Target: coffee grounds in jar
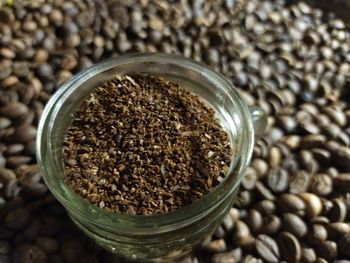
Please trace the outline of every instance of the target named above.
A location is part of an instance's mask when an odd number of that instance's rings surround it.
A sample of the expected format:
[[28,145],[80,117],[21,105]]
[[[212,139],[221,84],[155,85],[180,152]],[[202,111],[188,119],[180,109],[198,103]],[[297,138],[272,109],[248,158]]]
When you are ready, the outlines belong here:
[[216,117],[214,110],[203,102],[199,97],[173,82],[159,77],[144,75],[122,75],[102,83],[85,100],[74,115],[72,123],[68,129],[64,141],[63,153],[66,181],[76,193],[102,208],[121,213],[144,215],[169,212],[192,203],[208,193],[219,183],[227,171],[232,153],[227,134]]

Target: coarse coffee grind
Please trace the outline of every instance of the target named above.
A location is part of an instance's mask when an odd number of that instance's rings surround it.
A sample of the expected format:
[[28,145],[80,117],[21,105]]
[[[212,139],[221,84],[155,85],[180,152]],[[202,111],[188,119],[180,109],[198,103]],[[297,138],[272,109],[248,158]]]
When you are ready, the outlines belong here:
[[159,77],[147,75],[125,75],[118,76],[99,85],[84,101],[74,115],[73,120],[65,135],[63,151],[66,180],[74,191],[98,206],[109,210],[122,213],[144,215],[168,212],[187,205],[199,199],[218,185],[225,175],[229,167],[232,151],[228,136],[215,116],[214,110],[205,103],[196,95],[175,83]]

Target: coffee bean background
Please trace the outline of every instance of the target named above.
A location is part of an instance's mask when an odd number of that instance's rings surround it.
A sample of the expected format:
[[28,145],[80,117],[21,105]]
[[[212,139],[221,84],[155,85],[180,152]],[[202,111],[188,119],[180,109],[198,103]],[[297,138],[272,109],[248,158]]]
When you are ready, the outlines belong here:
[[0,262],[36,262],[123,262],[98,247],[75,228],[62,207],[48,192],[35,161],[35,141],[37,125],[44,105],[61,84],[80,70],[103,59],[130,52],[163,52],[181,54],[206,64],[228,77],[237,87],[248,104],[261,106],[269,116],[268,128],[265,135],[256,144],[251,165],[247,170],[236,204],[209,240],[183,261],[187,263],[208,262],[220,263],[239,262],[350,262],[350,147],[350,45],[349,26],[337,17],[302,2],[243,0],[202,1],[100,0],[37,1],[21,4],[16,0],[12,6],[0,7]]

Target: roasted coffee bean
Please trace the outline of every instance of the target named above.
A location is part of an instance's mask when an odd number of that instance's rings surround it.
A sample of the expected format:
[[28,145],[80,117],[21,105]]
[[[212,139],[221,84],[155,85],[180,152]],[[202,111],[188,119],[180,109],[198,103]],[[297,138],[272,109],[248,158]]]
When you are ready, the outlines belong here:
[[263,183],[259,182],[256,183],[256,188],[257,196],[261,197],[260,198],[269,200],[274,201],[276,199],[274,195],[271,192]]
[[322,203],[319,197],[314,194],[310,193],[302,193],[298,195],[304,200],[304,201],[306,205],[306,208],[308,216],[311,218],[315,217],[321,214],[323,207]]
[[285,230],[293,234],[299,238],[301,238],[306,235],[307,231],[307,226],[303,220],[298,216],[294,214],[290,213],[284,213],[282,217],[282,225]]
[[16,119],[23,116],[28,113],[28,108],[25,104],[18,102],[12,102],[0,108],[0,115],[1,115],[10,119]]
[[331,221],[336,222],[340,222],[344,221],[347,215],[347,208],[343,200],[339,199],[335,199],[333,202],[333,206],[330,211],[329,213],[329,217]]
[[255,247],[260,257],[267,261],[268,262],[280,262],[280,253],[279,248],[275,240],[269,236],[261,234],[262,235],[259,235],[255,241]]
[[309,185],[311,181],[311,178],[310,173],[304,170],[301,170],[299,171],[293,175],[291,175],[289,182],[289,192],[293,194],[299,194],[297,193],[307,192]]
[[346,191],[350,189],[350,173],[342,173],[340,174],[334,178],[333,182],[336,188],[342,191]]
[[323,258],[329,262],[334,260],[337,256],[337,245],[335,242],[331,241],[322,241],[317,244],[316,249],[317,255]]
[[329,175],[327,174],[322,174],[315,174],[312,179],[310,185],[310,191],[314,193],[319,196],[325,196],[331,193],[333,189],[333,182]]
[[7,183],[11,181],[16,180],[16,175],[12,170],[4,168],[0,168],[0,182],[4,184],[5,183]]
[[0,129],[4,129],[8,128],[11,124],[11,120],[7,118],[4,117],[0,117]]
[[226,233],[223,227],[220,224],[220,226],[216,228],[215,232],[213,234],[214,238],[220,239],[225,237]]
[[230,213],[229,214],[225,216],[222,222],[222,224],[225,230],[229,232],[230,231],[233,229],[234,225],[234,220]]
[[281,153],[278,147],[271,147],[269,153],[269,166],[273,168],[278,166],[281,160]]
[[350,233],[349,233],[345,235],[338,241],[338,249],[340,254],[345,258],[350,256],[350,252],[349,248],[350,242]]
[[324,135],[320,134],[311,134],[302,138],[300,142],[300,146],[305,149],[315,148],[322,147],[325,142],[326,142],[326,138]]
[[301,258],[303,262],[312,263],[316,261],[317,257],[315,252],[313,248],[302,248],[302,258]]
[[12,144],[10,145],[9,145],[4,153],[5,156],[9,156],[19,154],[22,152],[25,146],[22,144]]
[[55,239],[44,237],[38,237],[36,240],[36,242],[37,246],[41,248],[41,249],[47,253],[55,253],[57,252],[59,248],[59,244]]
[[15,168],[21,165],[30,163],[32,161],[32,157],[19,155],[17,156],[12,156],[7,159],[6,166],[10,168]]
[[205,247],[205,249],[209,252],[215,253],[218,252],[222,252],[226,250],[227,249],[226,244],[224,239],[219,239],[217,240],[213,240],[208,243]]
[[233,232],[233,242],[239,246],[245,246],[251,244],[253,240],[252,239],[249,228],[248,227],[245,223],[239,220],[239,221],[236,222]]
[[211,262],[214,263],[234,263],[238,262],[237,258],[235,256],[232,252],[223,252],[215,254],[214,254],[211,259]]
[[328,261],[321,257],[318,257],[315,262],[318,263],[328,263]]
[[27,209],[23,208],[18,208],[16,209],[11,211],[5,216],[4,223],[5,226],[10,229],[19,229],[25,226],[26,226],[27,223],[30,217],[30,214]]
[[277,199],[277,201],[278,209],[282,212],[290,212],[294,213],[296,212],[305,210],[306,208],[305,202],[299,196],[287,193],[283,194]]
[[255,258],[255,257],[251,255],[246,255],[248,256],[245,256],[242,262],[245,263],[262,263],[265,262],[261,259]]
[[279,234],[278,239],[278,245],[280,249],[281,253],[281,257],[288,262],[297,262],[300,260],[302,256],[302,252],[300,244],[298,240],[295,236],[290,233],[286,232],[283,232]]
[[269,215],[263,218],[262,226],[260,230],[261,233],[269,234],[273,234],[277,232],[278,232],[281,227],[281,219],[278,217],[274,215]]
[[313,224],[311,233],[312,235],[313,241],[316,243],[320,242],[318,241],[323,241],[327,239],[328,237],[328,233],[326,228],[321,224]]
[[327,225],[327,231],[331,240],[338,240],[339,237],[341,237],[350,232],[350,227],[349,223],[341,222],[335,222]]
[[288,188],[289,176],[288,172],[284,169],[279,167],[275,168],[274,168],[269,171],[267,177],[267,183],[270,189],[275,193],[279,193],[284,191]]
[[255,207],[258,211],[264,215],[270,215],[275,213],[276,207],[275,203],[269,200],[264,200],[257,203],[257,205]]
[[23,244],[16,247],[15,251],[12,256],[13,262],[18,263],[30,263],[28,262],[35,263],[43,263],[48,262],[46,253],[41,250],[40,248],[35,245],[27,244]]
[[241,191],[237,196],[235,203],[236,206],[240,208],[247,207],[252,203],[252,196],[251,192],[247,191]]
[[35,139],[36,135],[36,129],[34,126],[26,124],[24,124],[22,125],[17,127],[13,135],[13,141],[20,143],[26,143]]
[[248,168],[245,173],[242,179],[241,184],[246,190],[250,190],[254,189],[256,181],[257,181],[257,175],[254,169],[249,167]]
[[267,174],[268,170],[268,165],[264,160],[257,158],[252,161],[251,166],[255,171],[258,177],[260,178]]
[[245,222],[246,222],[250,229],[254,234],[256,232],[262,227],[263,223],[263,219],[261,213],[255,209],[251,209],[247,211],[249,212],[248,213]]

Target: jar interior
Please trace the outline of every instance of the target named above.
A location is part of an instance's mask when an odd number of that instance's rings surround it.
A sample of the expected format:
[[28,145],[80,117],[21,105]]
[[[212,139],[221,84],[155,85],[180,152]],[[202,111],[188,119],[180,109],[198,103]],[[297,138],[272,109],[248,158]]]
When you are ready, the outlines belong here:
[[[244,112],[241,100],[226,79],[209,69],[186,59],[182,62],[173,63],[166,58],[152,61],[143,56],[133,60],[127,59],[119,61],[119,63],[106,62],[85,71],[61,87],[53,101],[49,101],[47,112],[43,112],[49,120],[44,122],[41,133],[45,135],[38,147],[43,154],[47,154],[50,158],[39,157],[47,171],[44,178],[53,194],[69,209],[73,210],[80,209],[96,219],[100,218],[101,214],[109,212],[89,203],[73,192],[64,180],[64,170],[62,156],[62,145],[65,133],[73,118],[74,113],[84,100],[98,84],[112,78],[117,75],[132,74],[147,74],[159,76],[177,83],[200,97],[214,109],[219,120],[229,136],[232,148],[232,159],[228,173],[223,182],[217,186],[218,190],[214,190],[199,200],[201,206],[191,206],[196,203],[186,206],[187,210],[170,212],[165,214],[177,213],[185,216],[188,211],[195,212],[204,211],[204,207],[215,204],[215,200],[219,200],[222,195],[232,191],[237,187],[243,170],[249,160],[249,150],[252,143],[251,137],[252,129],[247,117],[247,111]],[[117,218],[105,214],[103,220],[115,223],[115,221],[124,220],[122,216]],[[135,225],[140,224],[146,228],[148,223],[134,218],[130,221],[135,220]],[[68,203],[64,200],[76,200],[77,202]],[[168,221],[164,217],[164,224]],[[189,206],[193,207],[191,211]]]

